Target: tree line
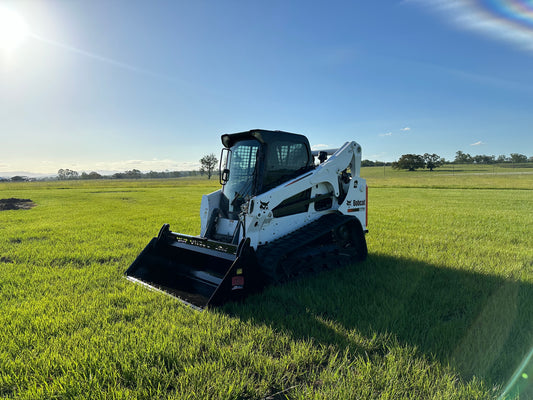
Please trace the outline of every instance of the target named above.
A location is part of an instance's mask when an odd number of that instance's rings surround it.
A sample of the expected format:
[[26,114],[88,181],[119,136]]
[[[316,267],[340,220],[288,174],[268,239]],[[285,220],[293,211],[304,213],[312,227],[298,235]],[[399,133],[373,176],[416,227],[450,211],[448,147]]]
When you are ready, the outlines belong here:
[[21,182],[36,181],[65,180],[86,180],[109,179],[153,179],[176,178],[203,175],[200,171],[165,171],[163,172],[151,171],[144,173],[135,169],[123,172],[119,172],[109,175],[103,175],[93,171],[89,173],[81,172],[81,174],[74,170],[59,169],[57,176],[40,178],[36,178],[25,176],[14,176],[10,178],[4,178],[0,177],[0,182]]
[[518,153],[511,153],[510,156],[500,155],[497,157],[493,155],[475,155],[473,156],[467,153],[461,151],[457,151],[454,162],[460,164],[474,164],[472,163],[481,164],[510,163],[522,163],[533,162],[533,156],[528,158],[526,155]]
[[119,172],[109,175],[103,175],[93,171],[89,173],[83,172],[79,175],[77,171],[67,170],[60,170],[58,172],[57,179],[60,180],[79,179],[83,180],[100,179],[153,179],[174,178],[178,178],[190,176],[196,176],[201,173],[198,171],[150,171],[144,173],[137,169],[128,170],[123,172]]
[[[151,171],[144,173],[137,169],[134,169],[123,172],[118,172],[111,175],[103,175],[94,171],[88,173],[84,172],[78,173],[78,171],[62,168],[58,170],[57,177],[49,178],[43,178],[38,180],[75,180],[120,179],[154,179],[177,178],[202,175],[207,174],[208,179],[211,179],[214,171],[218,164],[218,160],[214,154],[208,154],[200,159],[201,168],[197,171],[155,171]],[[16,182],[33,181],[38,179],[22,176],[14,176],[10,178],[4,178],[0,177],[0,181],[11,181]]]
[[[508,156],[504,155],[500,155],[497,157],[493,155],[471,155],[460,150],[456,152],[454,161],[448,161],[434,153],[432,154],[426,153],[422,155],[412,154],[404,154],[398,160],[393,162],[373,161],[366,159],[362,160],[361,166],[366,167],[379,166],[391,166],[395,169],[406,169],[412,171],[425,168],[431,171],[434,169],[446,164],[516,164],[533,163],[533,156],[527,157],[526,155],[518,153],[512,153]],[[200,159],[201,168],[197,171],[151,171],[144,173],[139,170],[134,169],[123,172],[118,172],[111,175],[102,175],[94,171],[87,173],[83,171],[80,175],[77,171],[69,169],[59,169],[56,178],[44,178],[39,180],[48,180],[52,179],[65,180],[72,180],[79,179],[83,180],[104,179],[152,179],[177,178],[191,176],[206,175],[210,180],[218,164],[218,160],[214,154],[208,154]],[[17,182],[38,180],[36,178],[30,178],[26,176],[14,176],[10,178],[4,178],[0,177],[0,181],[10,181]]]
[[426,153],[422,155],[414,154],[403,154],[398,160],[391,163],[378,161],[362,160],[361,166],[365,167],[372,166],[392,166],[393,169],[404,169],[412,171],[425,168],[431,171],[436,168],[446,164],[516,164],[533,163],[533,156],[528,158],[526,155],[518,153],[511,153],[510,156],[500,155],[497,157],[493,155],[471,155],[460,150],[456,152],[454,161],[448,161],[434,153],[432,154]]
[[174,178],[202,175],[207,174],[210,180],[214,170],[218,163],[218,160],[214,154],[209,154],[200,159],[201,166],[199,171],[165,171],[161,172],[157,171],[151,171],[144,173],[137,169],[134,169],[123,172],[118,172],[111,175],[102,175],[93,171],[89,173],[83,172],[80,174],[76,171],[68,169],[59,169],[57,177],[58,180],[76,179],[151,179]]

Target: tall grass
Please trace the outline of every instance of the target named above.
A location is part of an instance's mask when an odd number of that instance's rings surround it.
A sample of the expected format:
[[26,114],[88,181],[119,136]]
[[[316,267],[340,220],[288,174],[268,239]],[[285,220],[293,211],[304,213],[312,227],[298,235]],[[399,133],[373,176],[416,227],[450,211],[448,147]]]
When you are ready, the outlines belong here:
[[[327,271],[269,289],[244,301],[200,314],[175,300],[123,280],[124,271],[163,223],[170,223],[172,230],[190,234],[199,233],[199,206],[201,195],[217,189],[218,183],[206,180],[114,181],[0,184],[0,198],[15,197],[30,198],[38,205],[30,210],[0,211],[0,397],[34,399],[63,398],[172,398],[255,399],[268,398],[312,399],[445,398],[486,399],[498,397],[533,344],[533,176],[514,184],[522,190],[509,188],[509,181],[500,175],[488,186],[484,176],[473,176],[472,181],[445,181],[428,173],[428,182],[397,172],[389,180],[370,173],[368,260],[343,269]],[[533,376],[532,366],[527,364],[516,384],[508,389],[509,398],[532,396],[525,376]]]

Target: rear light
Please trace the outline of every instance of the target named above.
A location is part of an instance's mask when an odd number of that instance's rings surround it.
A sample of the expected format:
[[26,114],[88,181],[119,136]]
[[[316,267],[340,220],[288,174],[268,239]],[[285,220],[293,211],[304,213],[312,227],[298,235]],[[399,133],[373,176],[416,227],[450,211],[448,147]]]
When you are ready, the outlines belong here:
[[232,277],[232,290],[243,289],[244,285],[244,276],[240,275],[238,275]]
[[365,224],[367,228],[368,226],[368,186],[366,186],[366,200],[365,205],[366,203],[365,212]]

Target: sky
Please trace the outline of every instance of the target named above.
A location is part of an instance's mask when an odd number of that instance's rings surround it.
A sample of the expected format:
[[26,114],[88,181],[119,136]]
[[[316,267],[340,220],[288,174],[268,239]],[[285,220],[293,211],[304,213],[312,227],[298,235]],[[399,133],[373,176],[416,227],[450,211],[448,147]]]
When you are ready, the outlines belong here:
[[0,177],[17,172],[52,175],[65,167],[80,172],[192,170],[199,168],[199,159],[210,152],[218,156],[221,148],[220,135],[260,128],[306,134],[314,149],[340,147],[345,141],[357,141],[363,148],[363,159],[393,161],[407,153],[434,153],[453,161],[456,152],[493,155],[517,153],[533,156],[533,0],[483,0],[281,1],[77,0],[0,0]]

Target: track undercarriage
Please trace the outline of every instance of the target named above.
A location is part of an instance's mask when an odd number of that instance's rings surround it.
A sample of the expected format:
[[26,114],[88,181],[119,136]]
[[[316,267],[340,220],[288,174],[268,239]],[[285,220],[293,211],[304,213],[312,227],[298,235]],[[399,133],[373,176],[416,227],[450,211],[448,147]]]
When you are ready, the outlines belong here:
[[364,233],[357,219],[337,213],[331,213],[323,216],[317,220],[297,230],[266,245],[259,246],[257,250],[257,256],[260,269],[269,283],[280,283],[298,276],[363,260],[367,257],[367,248]]

